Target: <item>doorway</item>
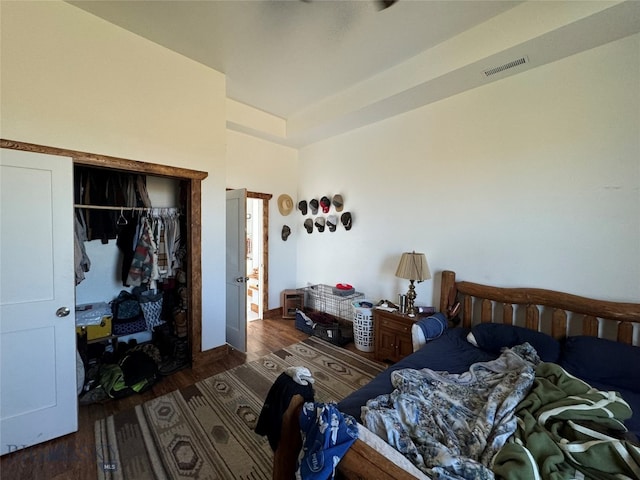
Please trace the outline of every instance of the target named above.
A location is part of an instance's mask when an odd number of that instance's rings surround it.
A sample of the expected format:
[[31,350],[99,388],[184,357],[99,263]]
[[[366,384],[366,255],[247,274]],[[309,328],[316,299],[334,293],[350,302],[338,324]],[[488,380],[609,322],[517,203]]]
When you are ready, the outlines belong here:
[[262,299],[263,277],[262,273],[264,268],[262,255],[263,243],[264,245],[262,222],[262,200],[248,197],[246,208],[246,260],[247,288],[247,321],[249,322],[263,318],[263,304]]
[[[227,280],[227,289],[226,342],[232,347],[244,352],[246,348],[246,340],[248,320],[261,318],[268,308],[268,279],[269,275],[268,254],[269,202],[273,195],[246,191],[247,190],[227,188],[226,224],[227,258],[226,272]],[[261,218],[261,222],[248,224],[247,213],[251,213],[251,219]],[[251,262],[247,261],[246,251],[251,251]],[[241,205],[237,203],[240,199],[238,192],[242,193]],[[251,236],[247,235],[247,228],[251,228]],[[257,201],[249,206],[249,199]],[[257,252],[255,246],[256,242],[259,246]],[[254,288],[248,288],[251,282]],[[238,285],[242,285],[241,292]],[[251,292],[251,299],[247,298]],[[251,316],[247,314],[251,310]]]
[[247,262],[247,268],[246,272],[249,279],[247,283],[247,322],[262,319],[268,308],[268,256],[269,202],[273,195],[247,191]]

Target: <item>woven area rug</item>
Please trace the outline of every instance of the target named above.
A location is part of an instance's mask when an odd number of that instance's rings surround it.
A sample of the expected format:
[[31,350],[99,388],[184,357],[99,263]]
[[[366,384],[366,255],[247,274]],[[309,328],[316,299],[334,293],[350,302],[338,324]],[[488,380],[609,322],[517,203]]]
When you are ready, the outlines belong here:
[[134,408],[95,422],[98,479],[252,479],[271,479],[273,455],[266,438],[253,431],[269,389],[278,376],[289,366],[305,366],[311,371],[315,381],[314,388],[317,402],[338,401],[367,382],[385,367],[349,351],[313,337],[251,362],[206,379],[190,387],[154,399]]

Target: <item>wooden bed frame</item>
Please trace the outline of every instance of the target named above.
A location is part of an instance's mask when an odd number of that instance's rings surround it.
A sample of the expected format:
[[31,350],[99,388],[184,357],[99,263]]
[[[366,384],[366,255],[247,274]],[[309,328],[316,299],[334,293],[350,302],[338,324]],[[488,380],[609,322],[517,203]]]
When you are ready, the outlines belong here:
[[[451,322],[467,327],[483,322],[499,322],[517,325],[547,333],[558,339],[574,335],[584,335],[608,338],[624,343],[637,345],[640,332],[634,332],[634,325],[640,330],[640,303],[628,303],[597,300],[551,290],[532,288],[506,288],[489,286],[463,281],[457,281],[453,271],[442,271],[440,311],[451,313]],[[361,440],[356,440],[338,465],[339,478],[352,479],[408,480],[414,477],[394,464]],[[273,479],[286,480],[295,478],[296,463],[301,444],[298,420],[303,398],[294,397],[284,417],[280,444],[274,455]]]
[[[463,327],[469,327],[481,322],[500,322],[508,324],[517,324],[516,307],[521,306],[524,310],[524,322],[521,326],[550,334],[555,338],[560,339],[573,335],[583,335],[604,337],[624,343],[633,344],[634,324],[640,325],[640,304],[605,301],[549,290],[533,288],[505,288],[488,286],[464,281],[456,281],[455,273],[451,271],[442,271],[440,306],[442,312],[446,312],[456,301],[461,303],[460,316]],[[543,322],[544,312],[549,314],[549,325]],[[498,310],[502,310],[502,315],[496,319]]]

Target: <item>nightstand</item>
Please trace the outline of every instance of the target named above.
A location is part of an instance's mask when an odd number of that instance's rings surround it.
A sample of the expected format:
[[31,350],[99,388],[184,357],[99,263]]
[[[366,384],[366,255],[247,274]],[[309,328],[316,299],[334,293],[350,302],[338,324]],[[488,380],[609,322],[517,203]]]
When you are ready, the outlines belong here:
[[290,319],[295,318],[297,309],[303,310],[304,304],[304,292],[300,290],[291,289],[289,290],[284,290],[281,295],[282,317]]
[[375,359],[381,361],[389,361],[396,362],[413,352],[412,336],[411,331],[412,326],[420,317],[409,317],[408,315],[376,309],[373,312],[375,352]]

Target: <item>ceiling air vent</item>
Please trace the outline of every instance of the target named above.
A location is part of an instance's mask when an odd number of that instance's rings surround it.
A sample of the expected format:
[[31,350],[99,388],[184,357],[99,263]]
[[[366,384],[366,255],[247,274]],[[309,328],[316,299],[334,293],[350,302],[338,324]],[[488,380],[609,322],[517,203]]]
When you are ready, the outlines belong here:
[[525,64],[529,61],[527,56],[524,56],[517,59],[495,67],[483,70],[483,74],[487,77],[497,74],[509,69]]

